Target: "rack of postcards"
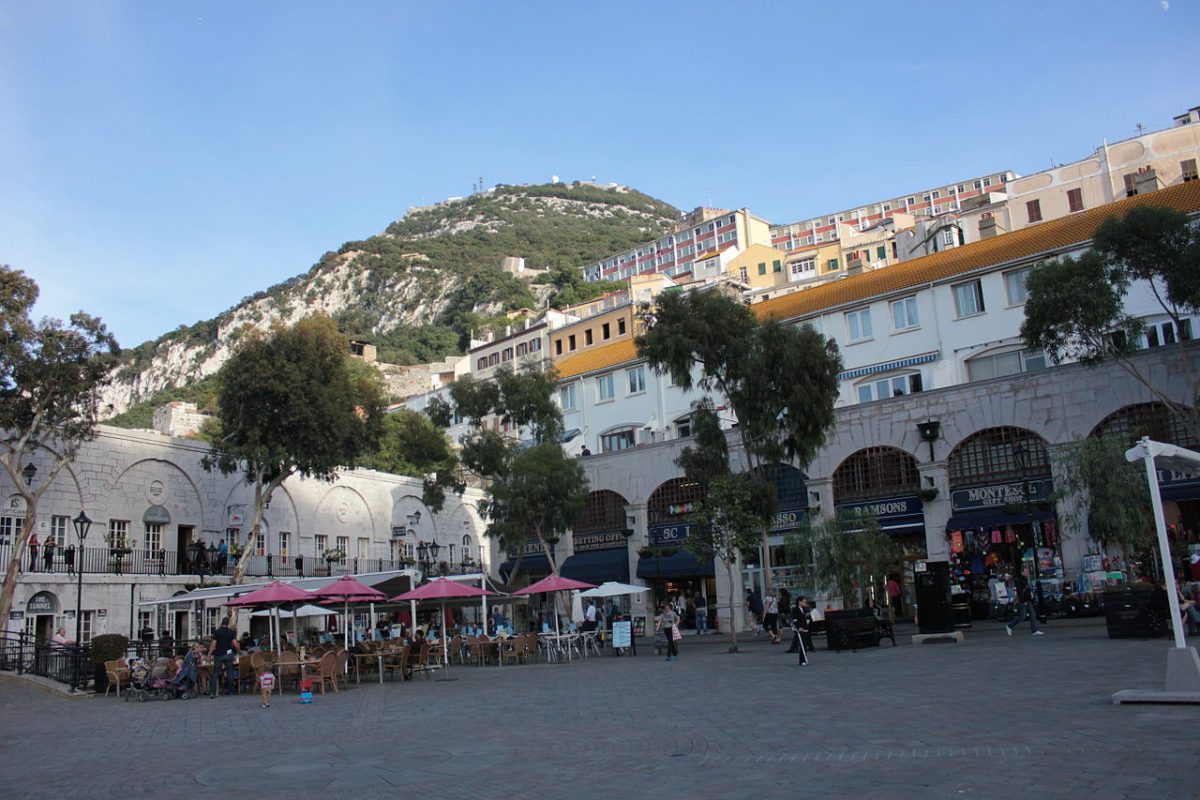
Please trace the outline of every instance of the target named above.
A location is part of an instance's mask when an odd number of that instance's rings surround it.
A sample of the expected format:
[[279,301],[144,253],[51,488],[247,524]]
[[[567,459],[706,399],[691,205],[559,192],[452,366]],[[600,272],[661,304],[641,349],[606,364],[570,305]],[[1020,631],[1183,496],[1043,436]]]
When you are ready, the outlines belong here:
[[1128,574],[1121,556],[1107,556],[1100,554],[1090,554],[1082,557],[1078,594],[1089,594],[1098,595],[1108,588],[1122,585],[1128,582]]

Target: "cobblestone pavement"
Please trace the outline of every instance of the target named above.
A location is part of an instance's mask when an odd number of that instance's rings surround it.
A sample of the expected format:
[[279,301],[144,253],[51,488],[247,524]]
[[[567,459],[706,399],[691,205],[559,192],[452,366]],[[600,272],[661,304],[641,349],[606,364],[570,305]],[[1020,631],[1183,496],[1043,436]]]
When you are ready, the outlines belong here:
[[759,636],[731,656],[719,637],[685,639],[680,660],[668,663],[644,646],[638,658],[593,658],[569,664],[451,668],[451,681],[371,682],[300,705],[294,694],[280,696],[269,710],[251,696],[126,704],[111,698],[64,699],[10,680],[0,681],[0,767],[6,798],[183,798],[218,792],[221,797],[362,798],[418,796],[454,798],[948,798],[1047,799],[1192,798],[1200,796],[1200,708],[1181,706],[1112,706],[1108,696],[1118,689],[1161,686],[1167,641],[1109,641],[1101,621],[1084,624],[1051,624],[1042,638],[1023,630],[1010,639],[995,623],[976,624],[963,645],[900,646],[837,654],[819,650],[807,668]]

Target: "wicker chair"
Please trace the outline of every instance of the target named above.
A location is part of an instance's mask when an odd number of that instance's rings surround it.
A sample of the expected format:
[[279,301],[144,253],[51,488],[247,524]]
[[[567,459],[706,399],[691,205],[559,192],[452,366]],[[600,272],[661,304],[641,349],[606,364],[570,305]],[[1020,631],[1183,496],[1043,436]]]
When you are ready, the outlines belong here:
[[117,696],[119,699],[122,686],[129,686],[131,682],[131,674],[127,664],[123,658],[106,662],[104,663],[108,684],[105,690],[105,696],[107,696],[110,688],[116,687]]
[[345,688],[349,689],[348,682],[348,673],[347,666],[349,658],[349,653],[345,650],[339,650],[335,658],[335,691],[336,689],[336,680],[341,680]]
[[322,695],[325,695],[325,687],[326,683],[330,684],[336,693],[338,690],[336,679],[337,653],[327,652],[321,656],[318,668],[318,679]]

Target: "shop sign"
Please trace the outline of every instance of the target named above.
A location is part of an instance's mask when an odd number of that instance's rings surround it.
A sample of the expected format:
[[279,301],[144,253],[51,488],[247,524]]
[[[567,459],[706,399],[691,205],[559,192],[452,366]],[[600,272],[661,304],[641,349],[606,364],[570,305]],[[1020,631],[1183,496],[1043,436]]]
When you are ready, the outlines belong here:
[[[526,540],[519,549],[522,556],[529,556],[544,555],[545,552],[540,541],[535,538],[534,539]],[[514,548],[509,550],[507,554],[510,560],[515,559],[518,553],[518,549]]]
[[771,533],[780,533],[798,528],[807,516],[807,509],[799,508],[801,509],[782,510],[775,513],[772,520],[770,530]]
[[25,612],[21,611],[10,611],[10,620],[15,621],[19,621],[24,620]]
[[578,552],[622,548],[626,546],[626,537],[619,531],[607,531],[603,532],[573,533],[573,551]]
[[913,496],[907,497],[883,499],[854,503],[838,504],[837,511],[857,512],[873,515],[882,524],[900,517],[923,515],[923,504],[920,498]]
[[684,542],[689,538],[693,525],[689,523],[680,523],[678,524],[653,526],[648,529],[648,541],[650,546],[654,547],[676,545]]
[[1053,489],[1053,480],[1048,478],[961,489],[951,492],[952,508],[955,512],[998,508],[1011,504],[1039,502],[1049,502]]
[[26,606],[26,611],[31,615],[40,615],[56,613],[58,604],[54,596],[47,592],[39,592],[31,597]]

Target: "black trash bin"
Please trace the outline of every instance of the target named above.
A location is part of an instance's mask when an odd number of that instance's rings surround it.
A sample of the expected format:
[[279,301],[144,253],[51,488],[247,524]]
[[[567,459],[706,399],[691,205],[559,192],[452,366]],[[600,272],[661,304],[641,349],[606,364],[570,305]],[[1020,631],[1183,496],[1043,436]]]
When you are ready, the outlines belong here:
[[915,589],[920,634],[934,634],[949,633],[954,630],[954,618],[951,605],[948,561],[924,561],[916,563],[914,571]]
[[1152,590],[1148,588],[1124,588],[1105,591],[1103,596],[1108,638],[1154,638],[1165,632],[1165,627],[1153,617],[1151,608]]

